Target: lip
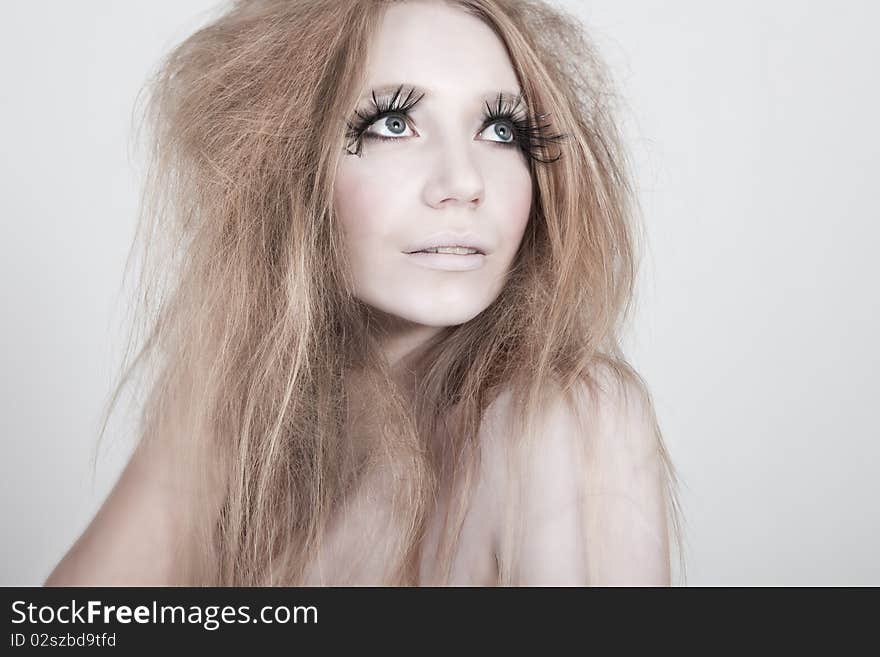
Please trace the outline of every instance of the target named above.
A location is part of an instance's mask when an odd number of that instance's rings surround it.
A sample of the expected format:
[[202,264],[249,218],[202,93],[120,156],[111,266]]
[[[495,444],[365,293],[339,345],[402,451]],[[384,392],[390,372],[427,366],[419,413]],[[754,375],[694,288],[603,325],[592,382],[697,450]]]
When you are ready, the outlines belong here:
[[406,256],[416,264],[429,269],[451,271],[468,271],[478,269],[484,266],[487,256],[482,253],[463,255],[435,253],[407,253]]
[[[480,252],[483,256],[488,255],[490,251],[488,243],[476,234],[468,232],[462,233],[458,233],[450,231],[443,231],[429,236],[406,250],[405,253],[410,254],[421,250],[446,246],[456,246],[474,249]],[[459,258],[466,258],[470,256],[453,256]]]

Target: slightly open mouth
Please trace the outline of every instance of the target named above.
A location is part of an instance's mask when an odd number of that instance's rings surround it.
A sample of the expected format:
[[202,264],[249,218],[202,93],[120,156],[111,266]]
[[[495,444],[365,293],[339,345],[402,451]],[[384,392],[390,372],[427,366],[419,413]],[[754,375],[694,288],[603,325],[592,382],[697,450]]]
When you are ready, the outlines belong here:
[[406,252],[409,254],[419,254],[442,255],[456,255],[460,256],[477,255],[485,255],[483,252],[475,249],[460,249],[458,250],[419,250],[421,251]]

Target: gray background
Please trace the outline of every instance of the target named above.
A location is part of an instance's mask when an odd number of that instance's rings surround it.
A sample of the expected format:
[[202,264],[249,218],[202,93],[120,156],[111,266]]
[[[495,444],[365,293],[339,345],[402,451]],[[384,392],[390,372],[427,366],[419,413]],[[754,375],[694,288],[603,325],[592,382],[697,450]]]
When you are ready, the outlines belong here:
[[[627,342],[632,361],[650,384],[665,437],[680,472],[687,524],[689,585],[880,585],[880,520],[876,474],[880,447],[876,416],[878,348],[880,329],[877,180],[880,155],[880,101],[876,84],[878,4],[866,2],[576,2],[558,2],[584,19],[616,77],[627,103],[622,117],[633,156],[649,240],[635,321]],[[2,585],[39,585],[89,522],[119,474],[132,444],[131,417],[117,416],[93,482],[89,462],[104,404],[122,354],[126,292],[121,286],[125,258],[134,230],[141,170],[129,159],[130,116],[138,89],[161,55],[203,22],[215,4],[206,0],[39,2],[5,1],[0,9],[0,181],[0,285],[3,313],[0,341],[2,461]]]

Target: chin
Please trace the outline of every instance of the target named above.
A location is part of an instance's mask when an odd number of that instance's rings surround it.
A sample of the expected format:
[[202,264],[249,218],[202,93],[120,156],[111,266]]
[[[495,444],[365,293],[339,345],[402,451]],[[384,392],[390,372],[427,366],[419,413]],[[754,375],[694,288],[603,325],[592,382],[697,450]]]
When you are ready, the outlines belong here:
[[461,325],[471,320],[482,312],[482,309],[465,312],[461,311],[455,312],[440,312],[438,308],[431,312],[421,313],[393,313],[397,316],[413,324],[435,328],[443,328]]
[[454,308],[449,304],[434,303],[428,302],[428,304],[420,303],[407,307],[371,304],[386,314],[413,325],[437,328],[443,328],[456,326],[466,323],[476,317],[486,308],[482,305],[467,305],[463,307]]
[[437,289],[430,292],[424,288],[403,291],[399,286],[396,290],[380,289],[359,290],[356,295],[362,302],[386,315],[388,319],[395,318],[398,322],[412,326],[439,328],[453,327],[467,323],[482,313],[491,304],[492,298],[481,290],[472,289],[468,290],[461,289],[449,290]]

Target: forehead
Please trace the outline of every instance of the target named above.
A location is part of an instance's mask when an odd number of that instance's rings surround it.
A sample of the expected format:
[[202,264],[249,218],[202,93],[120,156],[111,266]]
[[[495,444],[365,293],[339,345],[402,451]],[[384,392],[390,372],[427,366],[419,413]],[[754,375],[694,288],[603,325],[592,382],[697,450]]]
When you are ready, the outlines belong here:
[[368,98],[370,90],[409,82],[431,90],[431,95],[436,97],[483,98],[489,90],[505,90],[515,93],[519,90],[518,79],[503,43],[491,28],[479,19],[459,9],[440,2],[408,2],[388,6],[373,44],[368,67],[368,89],[364,92]]

